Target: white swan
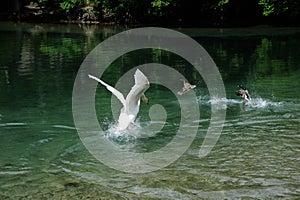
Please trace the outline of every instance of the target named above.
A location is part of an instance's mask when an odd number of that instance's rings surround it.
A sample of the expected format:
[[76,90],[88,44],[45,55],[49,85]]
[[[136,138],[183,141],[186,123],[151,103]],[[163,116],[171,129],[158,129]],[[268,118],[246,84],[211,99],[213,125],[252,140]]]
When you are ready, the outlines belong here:
[[144,94],[144,93],[149,87],[149,82],[146,76],[138,69],[137,69],[134,75],[135,81],[135,85],[133,86],[128,94],[125,99],[122,93],[117,90],[111,86],[102,81],[96,77],[91,75],[87,75],[91,78],[99,82],[103,85],[119,99],[123,105],[123,108],[121,109],[118,121],[118,126],[119,130],[126,130],[129,125],[129,124],[134,122],[139,111],[140,103],[140,98],[148,104],[148,100]]

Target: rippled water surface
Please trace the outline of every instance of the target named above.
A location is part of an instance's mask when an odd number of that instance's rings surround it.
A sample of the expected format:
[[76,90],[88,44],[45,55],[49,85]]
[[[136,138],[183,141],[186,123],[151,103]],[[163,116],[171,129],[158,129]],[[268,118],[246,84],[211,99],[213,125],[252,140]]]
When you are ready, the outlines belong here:
[[[200,119],[193,122],[188,126],[198,126],[197,134],[193,142],[180,158],[166,167],[149,173],[134,174],[118,171],[103,164],[93,157],[84,146],[77,133],[72,114],[72,96],[73,84],[78,70],[84,59],[93,48],[103,40],[126,29],[118,27],[63,25],[10,24],[4,23],[0,27],[0,199],[88,199],[233,199],[237,198],[254,199],[272,199],[276,198],[297,199],[300,195],[300,89],[300,30],[284,28],[220,29],[180,29],[180,31],[191,36],[203,46],[211,56],[220,70],[226,90],[226,98],[211,97],[202,78],[192,66],[184,60],[173,54],[155,49],[147,49],[131,52],[115,60],[104,73],[102,78],[111,85],[115,84],[121,76],[133,67],[146,63],[156,62],[171,66],[186,77],[190,82],[197,85],[195,92],[200,111]],[[98,84],[95,106],[99,123],[104,131],[103,139],[109,139],[117,148],[126,149],[132,152],[151,152],[164,147],[175,137],[181,122],[181,114],[176,96],[165,87],[153,84],[145,94],[150,98],[150,105],[141,104],[136,126],[131,129],[131,134],[117,132],[111,106],[118,111],[120,103],[111,100],[111,94]],[[209,127],[212,105],[221,110],[226,108],[226,118],[221,136],[211,152],[204,158],[199,159],[199,150]],[[245,104],[233,93],[241,82],[251,92],[252,100]],[[139,131],[150,124],[149,113],[158,116],[157,120],[151,122],[162,129],[154,133],[150,131],[141,136]],[[165,113],[157,113],[163,106]]]

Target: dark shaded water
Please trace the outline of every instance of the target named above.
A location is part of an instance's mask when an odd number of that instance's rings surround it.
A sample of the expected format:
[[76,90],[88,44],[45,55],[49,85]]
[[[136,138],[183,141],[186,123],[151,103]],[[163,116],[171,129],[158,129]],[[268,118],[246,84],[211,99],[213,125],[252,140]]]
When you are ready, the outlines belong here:
[[[104,73],[103,79],[113,85],[130,68],[147,62],[159,62],[173,67],[186,76],[190,82],[197,85],[196,92],[201,114],[197,136],[187,151],[174,163],[160,170],[144,174],[128,174],[111,169],[98,161],[84,148],[75,128],[72,115],[72,90],[77,71],[86,56],[99,42],[125,29],[114,27],[95,27],[66,25],[0,24],[0,170],[0,199],[32,198],[37,199],[47,198],[62,199],[98,199],[218,199],[251,198],[255,199],[278,198],[296,199],[300,194],[300,125],[300,29],[277,28],[231,29],[186,29],[178,30],[191,36],[203,46],[215,61],[222,75],[228,99],[211,99],[202,78],[188,63],[169,53],[151,49],[129,53],[116,60]],[[151,98],[150,105],[162,104],[168,112],[168,120],[164,129],[155,137],[147,139],[119,140],[120,145],[139,151],[151,151],[165,145],[173,138],[180,119],[176,98],[163,87],[152,85],[147,92],[147,96]],[[226,119],[222,135],[210,154],[199,160],[198,152],[206,133],[210,118],[211,104],[217,104],[222,101],[227,102]],[[99,86],[96,97],[97,114],[101,125],[104,129],[109,129],[114,123],[111,112],[111,94]],[[252,101],[244,105],[234,92],[238,83],[243,83],[252,94]],[[149,106],[142,105],[138,120],[141,125],[147,123]]]

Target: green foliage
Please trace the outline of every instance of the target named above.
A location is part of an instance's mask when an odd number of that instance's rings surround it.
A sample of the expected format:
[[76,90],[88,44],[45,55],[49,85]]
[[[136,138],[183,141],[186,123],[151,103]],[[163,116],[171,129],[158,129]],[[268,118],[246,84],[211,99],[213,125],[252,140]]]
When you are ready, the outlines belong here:
[[219,0],[215,3],[211,5],[213,6],[211,6],[215,13],[213,14],[221,20],[225,19],[224,18],[224,14],[226,10],[226,6],[228,6],[229,2],[229,0]]
[[[300,0],[246,0],[242,1],[238,0],[198,0],[197,5],[195,4],[195,0],[32,0],[32,3],[41,5],[44,9],[49,11],[53,10],[57,11],[62,10],[67,14],[68,20],[71,15],[73,19],[79,19],[81,20],[86,19],[96,20],[121,23],[121,24],[144,23],[157,23],[164,22],[171,23],[177,21],[190,24],[197,23],[219,24],[221,25],[226,22],[230,24],[233,21],[242,21],[247,18],[251,20],[260,20],[267,16],[292,17],[295,19],[300,16]],[[256,15],[256,19],[252,17]]]
[[288,11],[288,0],[281,0],[283,1],[275,0],[259,0],[259,6],[260,4],[263,8],[263,15],[265,16],[276,15],[280,15],[278,14],[283,13],[287,11]]
[[229,3],[229,0],[220,0],[217,5],[220,7],[224,7],[223,6]]
[[84,6],[89,6],[96,7],[103,1],[99,0],[37,0],[38,3],[42,5],[54,6],[54,8],[57,2],[61,9],[66,10],[73,9],[77,9]]
[[49,1],[50,0],[38,0],[39,3],[43,4]]
[[65,10],[73,9],[73,8],[78,6],[82,4],[83,0],[64,0],[64,1],[60,3],[60,7]]
[[153,14],[155,15],[162,16],[166,13],[162,12],[170,5],[172,0],[155,0],[151,2],[151,5],[154,11]]
[[168,1],[159,0],[155,0],[151,2],[151,4],[153,8],[162,9],[162,8],[167,6],[171,3]]

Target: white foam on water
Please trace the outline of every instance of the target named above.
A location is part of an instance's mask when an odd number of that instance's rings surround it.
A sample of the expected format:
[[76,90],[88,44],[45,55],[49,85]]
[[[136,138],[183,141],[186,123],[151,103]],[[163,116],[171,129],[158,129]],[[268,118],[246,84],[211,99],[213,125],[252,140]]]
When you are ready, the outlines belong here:
[[9,123],[5,123],[6,126],[23,126],[27,124],[25,123],[21,123],[11,122]]
[[211,97],[208,95],[204,95],[202,96],[198,96],[197,99],[199,104],[212,104],[210,105],[222,103],[231,104],[237,104],[242,102],[242,101],[235,99],[220,98],[216,97]]
[[246,102],[246,105],[253,108],[262,108],[276,106],[276,107],[278,106],[282,106],[283,104],[283,102],[274,102],[270,100],[261,98],[252,98],[250,101]]
[[23,170],[19,170],[17,171],[0,171],[0,175],[18,175],[25,174],[31,171]]
[[[214,97],[210,98],[208,95],[204,95],[202,96],[198,96],[197,99],[199,104],[204,105],[213,105],[217,107],[217,109],[219,104],[225,105],[223,104],[226,103],[226,105],[242,104],[244,103],[242,99],[234,99],[220,98]],[[248,101],[244,104],[248,107],[255,108],[262,108],[276,106],[276,107],[284,105],[283,104],[283,102],[274,102],[268,99],[264,99],[259,97],[260,98],[250,98],[252,99]],[[226,107],[219,107],[224,109]]]
[[208,101],[210,104],[217,104],[221,103],[232,104],[237,104],[242,102],[240,101],[235,99],[219,98],[213,98]]
[[71,126],[63,125],[53,125],[54,128],[60,128],[65,129],[76,130],[76,128]]
[[10,122],[8,123],[0,123],[0,127],[7,127],[5,126],[12,127],[17,127],[22,126],[20,127],[27,125],[26,123],[18,123],[14,122]]
[[142,138],[147,138],[155,136],[157,132],[150,129],[147,129],[147,126],[145,128],[144,125],[149,125],[148,126],[152,123],[152,125],[156,123],[161,125],[164,122],[159,121],[143,123],[144,124],[140,123],[140,122],[138,118],[134,123],[130,124],[128,128],[124,130],[119,130],[117,122],[110,122],[110,124],[108,124],[108,129],[104,131],[104,135],[105,137],[118,143],[132,143],[136,141],[137,139]]
[[131,131],[129,130],[134,130],[136,127],[130,124],[128,128],[124,130],[120,130],[117,123],[111,123],[108,128],[105,132],[105,136],[108,138],[113,139],[118,139],[116,138],[123,139],[135,139],[136,137],[137,136],[130,134],[135,131]]

